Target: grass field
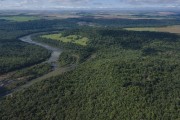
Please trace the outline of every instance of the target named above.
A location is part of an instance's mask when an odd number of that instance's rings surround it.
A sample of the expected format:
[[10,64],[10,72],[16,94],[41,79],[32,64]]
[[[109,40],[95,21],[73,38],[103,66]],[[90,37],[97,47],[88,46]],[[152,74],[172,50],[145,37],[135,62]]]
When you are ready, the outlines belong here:
[[8,16],[6,17],[0,17],[0,19],[2,19],[16,22],[25,22],[35,20],[41,19],[39,17],[33,16]]
[[61,33],[57,33],[59,34],[55,34],[43,35],[40,37],[48,39],[56,40],[67,43],[69,42],[70,43],[74,43],[79,45],[86,46],[88,41],[88,38],[75,35],[71,35],[64,37],[63,37]]
[[174,25],[174,26],[160,27],[149,27],[135,28],[125,28],[126,30],[139,31],[149,31],[162,32],[166,32],[180,34],[180,25]]

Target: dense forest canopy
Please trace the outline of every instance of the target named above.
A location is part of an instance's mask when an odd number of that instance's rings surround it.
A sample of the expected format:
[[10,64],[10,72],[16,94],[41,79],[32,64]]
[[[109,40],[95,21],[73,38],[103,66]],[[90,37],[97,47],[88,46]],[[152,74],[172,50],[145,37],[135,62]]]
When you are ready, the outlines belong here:
[[[64,49],[59,59],[59,65],[64,66],[71,64],[78,63],[78,67],[74,70],[61,75],[49,78],[35,84],[26,89],[5,97],[0,100],[0,118],[3,120],[22,120],[31,119],[35,120],[42,119],[46,120],[53,119],[57,120],[61,119],[66,120],[90,120],[95,119],[99,120],[142,119],[152,120],[157,119],[169,120],[171,119],[175,120],[180,118],[180,73],[180,55],[179,51],[180,41],[180,36],[175,34],[167,33],[126,31],[122,29],[123,26],[135,26],[163,25],[172,24],[171,20],[160,24],[160,22],[151,20],[146,21],[140,20],[101,20],[89,18],[75,18],[77,19],[55,20],[36,20],[31,22],[15,23],[10,23],[6,21],[0,22],[3,26],[13,25],[5,31],[17,30],[23,33],[15,35],[8,33],[14,37],[0,40],[0,51],[1,59],[5,62],[0,62],[0,66],[7,65],[6,71],[11,70],[8,66],[16,65],[13,69],[17,68],[16,63],[20,60],[18,67],[24,67],[23,65],[33,64],[41,60],[39,56],[45,60],[49,52],[40,47],[31,45],[18,41],[18,36],[39,31],[45,30],[44,32],[33,36],[34,40]],[[65,43],[61,41],[41,37],[41,35],[59,33],[64,37],[71,35],[75,35],[88,38],[87,46],[84,46],[69,42]],[[91,22],[103,25],[98,27],[82,26],[78,26],[78,22]],[[32,68],[26,72],[19,72],[26,75]],[[11,56],[14,60],[7,63]],[[1,71],[6,67],[0,67]],[[48,70],[49,66],[44,67]],[[107,27],[101,27],[105,25]],[[118,29],[116,25],[120,27]],[[22,30],[26,30],[24,33]]]

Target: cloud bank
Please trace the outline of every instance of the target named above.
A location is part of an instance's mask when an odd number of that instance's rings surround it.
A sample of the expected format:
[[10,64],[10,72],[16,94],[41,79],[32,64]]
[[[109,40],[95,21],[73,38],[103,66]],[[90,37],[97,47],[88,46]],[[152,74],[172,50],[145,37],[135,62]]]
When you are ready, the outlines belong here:
[[67,8],[90,8],[88,9],[97,8],[127,8],[153,7],[165,7],[163,8],[170,7],[174,7],[179,8],[180,6],[180,0],[0,0],[0,9],[50,9]]

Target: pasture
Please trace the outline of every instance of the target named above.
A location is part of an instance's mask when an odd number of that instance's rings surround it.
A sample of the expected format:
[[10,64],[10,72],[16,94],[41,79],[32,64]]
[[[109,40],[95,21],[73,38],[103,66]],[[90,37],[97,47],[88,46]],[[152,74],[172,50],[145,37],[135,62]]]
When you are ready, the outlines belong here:
[[130,28],[125,28],[126,30],[135,31],[148,31],[163,32],[167,32],[171,33],[180,34],[180,25],[174,25],[174,26],[160,27],[144,27]]
[[61,35],[63,34],[59,33],[57,34],[53,34],[43,35],[40,37],[47,39],[57,40],[62,42],[66,43],[70,42],[69,43],[79,44],[78,45],[86,46],[88,41],[88,38],[77,35],[70,35],[65,37]]
[[24,22],[36,20],[40,19],[40,17],[34,16],[4,16],[6,17],[2,16],[4,17],[0,17],[0,19],[2,19],[15,22]]

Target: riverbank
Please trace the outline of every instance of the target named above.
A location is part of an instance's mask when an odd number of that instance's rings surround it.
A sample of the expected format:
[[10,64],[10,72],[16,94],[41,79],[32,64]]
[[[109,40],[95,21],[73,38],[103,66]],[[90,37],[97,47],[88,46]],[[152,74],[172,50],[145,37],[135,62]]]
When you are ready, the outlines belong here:
[[58,48],[50,46],[46,44],[37,42],[32,40],[31,37],[33,34],[31,35],[29,35],[19,38],[20,40],[27,43],[36,45],[46,48],[46,49],[51,51],[52,53],[51,52],[51,57],[46,61],[44,62],[47,62],[51,64],[52,64],[53,70],[57,69],[58,67],[58,63],[57,62],[61,53],[63,53],[61,52],[63,51]]
[[47,63],[51,64],[52,67],[52,71],[48,73],[37,78],[33,79],[29,81],[25,84],[17,87],[16,88],[6,92],[6,93],[1,94],[0,97],[2,97],[6,96],[11,95],[15,92],[22,90],[29,87],[30,86],[45,79],[55,76],[59,75],[72,70],[76,68],[77,64],[71,64],[63,67],[59,67],[58,62],[60,54],[61,56],[62,51],[61,49],[48,45],[44,43],[40,43],[32,40],[32,38],[31,37],[35,34],[30,34],[32,35],[28,35],[20,38],[18,39],[20,40],[27,43],[32,44],[43,47],[50,51],[51,51],[51,54],[50,58],[49,58],[45,61],[42,63]]

